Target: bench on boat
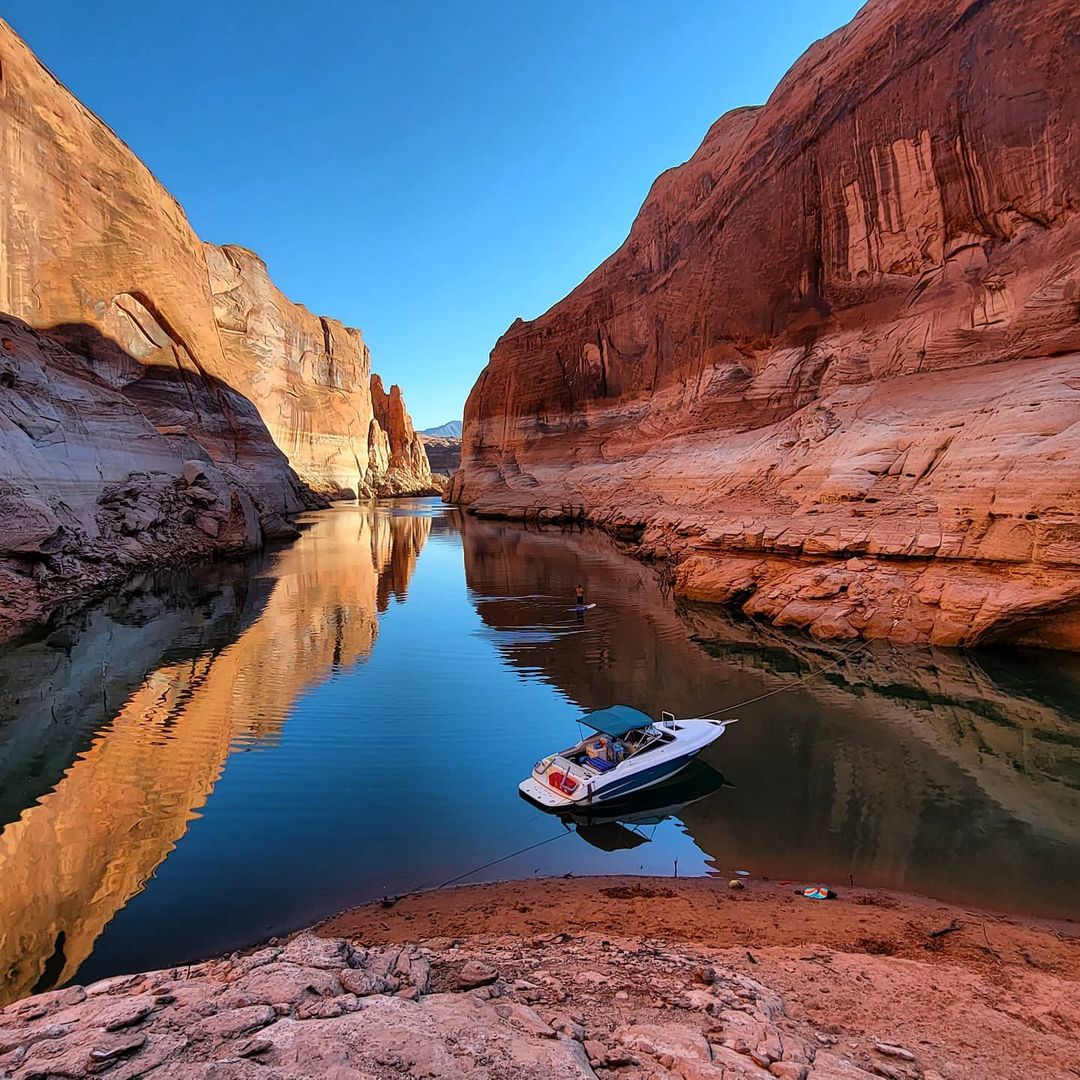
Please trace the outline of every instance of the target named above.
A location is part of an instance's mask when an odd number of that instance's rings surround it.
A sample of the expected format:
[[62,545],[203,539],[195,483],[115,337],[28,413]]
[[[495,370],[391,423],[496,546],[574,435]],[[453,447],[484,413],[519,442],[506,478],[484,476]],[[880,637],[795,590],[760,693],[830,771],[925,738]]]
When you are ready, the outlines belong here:
[[587,759],[587,764],[601,773],[605,773],[615,768],[615,764],[605,759],[599,758],[593,758],[591,757]]

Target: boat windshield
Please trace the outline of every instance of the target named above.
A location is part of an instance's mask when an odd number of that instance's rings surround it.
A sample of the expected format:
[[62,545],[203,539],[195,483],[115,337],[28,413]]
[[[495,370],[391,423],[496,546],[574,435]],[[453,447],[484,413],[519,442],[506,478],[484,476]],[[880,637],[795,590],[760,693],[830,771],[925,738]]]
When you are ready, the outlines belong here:
[[670,733],[662,730],[654,725],[627,733],[623,740],[627,750],[627,756],[631,756],[673,740],[674,736]]

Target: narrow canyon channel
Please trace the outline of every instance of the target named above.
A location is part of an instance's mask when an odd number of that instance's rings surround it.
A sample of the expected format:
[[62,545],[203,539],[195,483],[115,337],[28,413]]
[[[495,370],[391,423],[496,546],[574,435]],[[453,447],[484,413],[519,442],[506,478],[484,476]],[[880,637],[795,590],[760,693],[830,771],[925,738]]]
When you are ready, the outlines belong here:
[[[673,601],[658,574],[597,534],[479,521],[429,499],[334,508],[308,517],[301,540],[251,559],[137,578],[100,603],[0,651],[0,1004],[70,981],[186,962],[250,944],[367,900],[450,882],[592,873],[768,876],[900,889],[981,907],[1058,918],[1080,915],[1080,655],[1014,650],[966,653],[875,644],[806,685],[748,706],[693,773],[624,819],[576,828],[522,802],[516,788],[536,758],[576,740],[580,711],[618,703],[691,715],[761,695],[831,662],[840,651]],[[598,606],[581,617],[570,606],[578,581]]]

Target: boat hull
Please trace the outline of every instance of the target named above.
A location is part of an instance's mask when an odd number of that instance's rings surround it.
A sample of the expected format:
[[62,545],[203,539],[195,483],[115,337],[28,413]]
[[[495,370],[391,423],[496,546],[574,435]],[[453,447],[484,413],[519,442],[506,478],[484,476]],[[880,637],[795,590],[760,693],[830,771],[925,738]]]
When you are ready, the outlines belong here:
[[678,743],[657,751],[647,762],[634,763],[633,767],[616,769],[603,776],[593,778],[577,792],[569,796],[555,790],[534,775],[519,784],[519,791],[524,798],[545,810],[562,810],[595,806],[628,798],[641,791],[666,782],[691,764],[699,753],[723,733],[724,724],[698,720],[681,722],[684,734]]
[[587,804],[594,805],[619,799],[624,799],[630,795],[666,781],[690,765],[696,757],[696,751],[689,755],[660,763],[621,779],[615,778],[611,782],[595,792]]

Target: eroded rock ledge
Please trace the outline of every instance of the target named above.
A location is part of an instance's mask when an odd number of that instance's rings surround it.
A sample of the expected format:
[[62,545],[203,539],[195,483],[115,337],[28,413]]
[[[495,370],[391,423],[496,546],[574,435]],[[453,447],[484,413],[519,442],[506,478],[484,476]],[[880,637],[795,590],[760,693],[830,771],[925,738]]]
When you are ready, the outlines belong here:
[[554,934],[520,944],[511,938],[484,947],[458,941],[366,948],[341,939],[306,934],[250,955],[66,988],[18,1003],[0,1013],[0,1076],[17,1080],[97,1076],[183,1078],[390,1077],[518,1077],[539,1080],[586,1080],[597,1076],[663,1080],[853,1080],[941,1077],[919,1067],[916,1052],[881,1040],[862,1069],[833,1035],[790,1018],[782,997],[757,980],[714,964],[701,952],[668,949],[657,943]]
[[[874,892],[856,894],[833,910],[806,910],[806,900],[788,922],[818,924],[824,936],[790,947],[778,942],[807,932],[783,923],[793,898],[752,900],[745,926],[721,882],[661,882],[654,879],[605,879],[581,883],[513,883],[411,897],[407,914],[376,906],[338,917],[374,927],[381,944],[324,928],[242,955],[62,989],[23,1000],[0,1012],[0,1076],[8,1080],[151,1077],[274,1080],[297,1077],[367,1080],[413,1077],[525,1080],[961,1080],[1027,1075],[1066,1080],[1076,1053],[1075,949],[1049,932]],[[510,904],[509,922],[569,922],[571,931],[434,937],[410,944],[384,940],[390,920],[398,930],[444,922],[500,923],[500,904]],[[716,908],[714,927],[735,921],[730,948],[687,942],[663,911],[689,900],[694,904],[693,937],[710,924],[702,908]],[[961,917],[958,946],[926,934],[950,915]],[[992,919],[994,948],[981,949],[984,919]],[[852,942],[847,949],[815,943],[838,933]],[[580,929],[570,911],[608,931]],[[657,937],[633,932],[640,916]],[[546,911],[549,886],[558,893]]]
[[584,519],[635,541],[640,554],[679,563],[676,591],[829,638],[884,635],[958,646],[1005,639],[1080,648],[1080,257],[1080,100],[1073,89],[1080,56],[1072,2],[871,0],[849,25],[810,47],[761,108],[735,110],[717,121],[692,159],[657,179],[623,246],[567,297],[536,321],[516,321],[498,342],[466,405],[462,463],[449,495],[478,514],[544,520]]

